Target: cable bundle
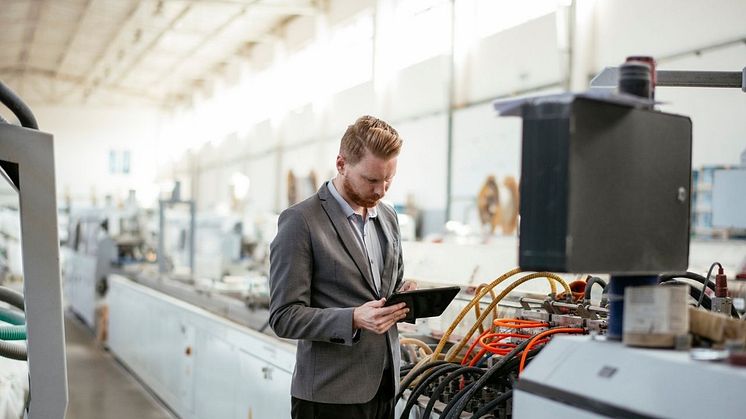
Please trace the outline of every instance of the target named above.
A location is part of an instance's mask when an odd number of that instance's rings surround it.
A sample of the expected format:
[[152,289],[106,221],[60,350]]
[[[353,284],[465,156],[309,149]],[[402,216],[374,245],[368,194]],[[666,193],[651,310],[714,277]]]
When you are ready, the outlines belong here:
[[[492,412],[512,397],[512,381],[517,375],[521,360],[517,356],[525,355],[524,364],[537,354],[540,349],[523,350],[532,342],[531,348],[549,340],[543,337],[534,341],[535,335],[529,332],[533,329],[545,329],[548,323],[515,319],[497,319],[497,306],[502,299],[518,286],[532,279],[544,278],[550,283],[551,295],[556,295],[558,282],[567,295],[571,295],[571,289],[559,275],[547,272],[529,273],[512,282],[496,295],[493,288],[522,271],[517,268],[502,275],[490,283],[480,285],[471,301],[466,305],[444,333],[434,350],[430,354],[419,343],[403,340],[405,345],[415,345],[419,347],[419,356],[412,356],[413,349],[406,348],[411,360],[418,359],[417,363],[401,369],[403,377],[396,400],[408,389],[412,389],[401,417],[408,418],[410,411],[421,394],[430,397],[422,418],[429,417],[437,401],[447,404],[440,417],[458,417],[463,410],[475,411],[490,406],[483,414]],[[472,309],[476,317],[474,324],[466,334],[443,355],[443,351],[453,332]],[[487,353],[499,360],[488,370],[476,367]],[[493,298],[483,312],[479,306],[483,297],[488,294]],[[491,313],[492,317],[491,327],[485,329],[484,322]],[[471,345],[462,357],[461,352],[470,341]],[[478,329],[480,334],[471,341]],[[473,397],[478,393],[482,396],[478,399]]]

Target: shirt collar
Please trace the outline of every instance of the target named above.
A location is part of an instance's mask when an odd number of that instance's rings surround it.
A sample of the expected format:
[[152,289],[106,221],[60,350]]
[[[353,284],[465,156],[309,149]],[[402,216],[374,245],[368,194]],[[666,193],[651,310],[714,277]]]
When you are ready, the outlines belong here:
[[[327,182],[327,186],[331,194],[339,204],[343,212],[347,218],[351,217],[354,214],[356,214],[352,208],[347,201],[343,198],[334,185],[332,180]],[[377,210],[374,206],[373,208],[367,208],[368,218],[377,218]]]

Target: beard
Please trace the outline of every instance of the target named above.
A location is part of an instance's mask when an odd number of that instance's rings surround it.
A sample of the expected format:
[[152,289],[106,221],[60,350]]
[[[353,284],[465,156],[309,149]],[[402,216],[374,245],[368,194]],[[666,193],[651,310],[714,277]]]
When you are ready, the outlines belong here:
[[354,187],[346,176],[343,179],[343,183],[342,185],[346,196],[356,204],[365,208],[371,208],[375,207],[382,197],[382,196],[375,195],[370,197],[365,197],[355,191]]

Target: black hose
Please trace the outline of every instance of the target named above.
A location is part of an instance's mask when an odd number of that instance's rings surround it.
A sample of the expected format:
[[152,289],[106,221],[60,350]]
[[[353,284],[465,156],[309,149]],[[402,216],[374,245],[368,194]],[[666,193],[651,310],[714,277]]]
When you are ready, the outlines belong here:
[[464,393],[463,397],[458,397],[458,402],[454,403],[453,409],[449,409],[449,415],[440,415],[444,419],[456,419],[462,413],[468,402],[473,396],[476,390],[480,388],[494,375],[499,372],[505,367],[507,363],[519,353],[524,350],[532,339],[527,339],[520,343],[481,376],[468,391],[463,391],[459,394]]
[[716,265],[722,270],[722,265],[718,262],[714,262],[710,267],[706,276],[704,285],[703,286],[701,295],[699,300],[698,301],[697,307],[699,307],[705,294],[705,290],[706,288],[709,284],[709,280],[711,276],[713,270]]
[[11,359],[24,361],[27,360],[27,348],[20,344],[10,343],[0,340],[0,356]]
[[429,419],[435,403],[451,382],[463,375],[470,374],[474,375],[479,374],[483,374],[485,370],[475,367],[464,366],[454,371],[450,372],[438,386],[434,390],[430,396],[430,399],[423,412],[421,419]]
[[[676,273],[672,272],[660,274],[659,277],[659,283],[665,282],[670,280],[678,278],[685,278],[694,280],[704,285],[707,279],[703,276],[696,273],[687,271],[687,272]],[[714,293],[714,284],[710,284],[708,280],[707,287],[710,288]]]
[[[696,279],[689,276],[682,275],[679,275],[660,281],[660,285],[679,284],[688,286],[690,291],[690,296],[701,304],[702,307],[711,311],[712,308],[711,299],[706,293],[702,296],[702,291],[691,284],[676,278],[681,278]],[[735,307],[731,306],[731,316],[735,318],[740,319],[738,312]],[[708,286],[711,290],[713,288]],[[705,277],[699,277],[703,279]]]
[[477,419],[496,409],[500,403],[504,402],[513,397],[513,391],[514,390],[510,389],[499,396],[493,400],[484,405],[471,416],[471,419]]
[[[454,407],[464,398],[466,394],[470,392],[472,388],[474,388],[476,381],[465,386],[460,392],[455,395],[454,399],[449,402],[443,410],[443,411],[439,417],[445,419],[451,417],[450,414]],[[465,401],[464,405],[467,403]]]
[[23,294],[11,289],[6,287],[0,286],[0,300],[9,304],[25,312],[24,298]]
[[33,114],[30,109],[13,91],[0,81],[0,101],[13,112],[20,122],[21,126],[38,130],[38,124]]
[[459,364],[444,364],[430,370],[428,375],[422,380],[418,384],[410,393],[406,404],[401,414],[400,419],[408,419],[410,415],[410,412],[420,395],[424,393],[430,384],[443,375],[453,370],[462,368]]
[[599,284],[602,288],[606,288],[607,284],[604,280],[598,277],[592,276],[587,280],[585,287],[584,294],[584,300],[590,300],[591,296],[592,286],[595,284]]
[[395,404],[402,396],[404,392],[412,383],[415,380],[423,373],[430,369],[439,365],[441,365],[449,363],[443,360],[428,363],[415,370],[411,371],[409,377],[404,380],[400,383],[400,387],[399,391],[396,395],[394,400]]

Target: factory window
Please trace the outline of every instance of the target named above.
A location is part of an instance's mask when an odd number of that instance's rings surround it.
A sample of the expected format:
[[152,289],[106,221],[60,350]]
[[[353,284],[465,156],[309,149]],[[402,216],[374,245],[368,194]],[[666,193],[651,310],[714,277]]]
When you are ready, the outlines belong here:
[[109,166],[109,170],[110,174],[130,174],[131,152],[128,150],[110,150],[108,156]]

